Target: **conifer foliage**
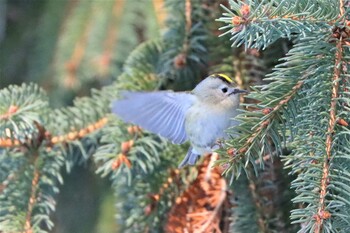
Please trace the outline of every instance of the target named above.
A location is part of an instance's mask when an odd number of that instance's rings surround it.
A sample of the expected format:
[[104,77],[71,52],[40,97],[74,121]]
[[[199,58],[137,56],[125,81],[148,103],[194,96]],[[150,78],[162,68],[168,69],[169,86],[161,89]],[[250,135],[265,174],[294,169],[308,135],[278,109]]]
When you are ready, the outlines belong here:
[[[116,219],[120,232],[350,232],[350,136],[349,124],[350,118],[350,81],[348,73],[350,58],[350,25],[349,16],[350,2],[343,0],[262,0],[236,1],[164,0],[167,11],[164,35],[150,37],[128,54],[115,41],[128,38],[119,36],[116,24],[127,1],[99,3],[100,1],[68,3],[69,12],[63,24],[64,34],[58,30],[57,22],[42,23],[45,32],[58,38],[45,37],[46,44],[56,44],[57,51],[50,55],[35,47],[37,59],[30,62],[27,73],[33,81],[44,85],[29,83],[4,87],[0,92],[0,232],[8,233],[17,232],[31,233],[50,232],[54,224],[50,216],[56,205],[56,195],[63,180],[62,175],[64,170],[70,171],[81,160],[95,163],[97,175],[110,178],[115,195]],[[136,126],[123,123],[109,112],[111,100],[116,99],[122,90],[158,90],[167,89],[182,90],[189,89],[211,72],[223,72],[235,78],[238,85],[252,92],[245,98],[241,113],[237,117],[241,124],[228,132],[233,136],[224,142],[218,151],[201,159],[196,166],[178,169],[177,166],[185,154],[188,145],[176,146]],[[94,79],[101,84],[115,74],[114,82],[99,89],[92,89],[89,96],[76,98],[71,106],[54,108],[45,89],[50,91],[54,85],[58,86],[53,98],[63,97],[67,91],[58,92],[63,87],[72,89],[75,95],[89,88]],[[90,35],[107,35],[100,46],[89,49],[89,45],[101,40]],[[91,8],[100,23],[107,27],[100,27],[88,16]],[[38,82],[49,73],[54,74],[53,83]],[[69,57],[65,51],[69,43],[75,48]],[[37,67],[51,66],[55,68],[38,73]],[[46,7],[49,14],[57,5],[52,1]],[[62,6],[56,12],[56,17],[62,17],[64,10]],[[111,9],[113,13],[106,17],[100,13]],[[137,28],[138,35],[143,42],[144,33]],[[155,0],[154,5],[157,10],[160,1]]]
[[227,13],[220,20],[229,24],[222,29],[228,28],[234,45],[244,44],[248,48],[264,48],[276,40],[275,36],[294,38],[295,44],[281,64],[277,66],[272,73],[267,76],[271,83],[256,88],[250,97],[257,100],[257,104],[249,106],[257,109],[251,112],[243,112],[240,117],[242,123],[238,129],[242,132],[239,138],[228,143],[234,149],[228,161],[230,165],[226,172],[235,175],[239,175],[241,169],[246,169],[249,163],[255,167],[257,159],[262,163],[262,159],[265,154],[273,155],[273,148],[277,154],[283,155],[283,148],[291,148],[291,153],[283,157],[286,167],[291,168],[290,173],[296,176],[291,185],[295,190],[297,195],[292,202],[299,204],[299,208],[292,210],[291,217],[293,223],[301,224],[301,232],[344,232],[344,226],[348,225],[347,209],[349,208],[349,201],[347,174],[347,159],[346,152],[348,145],[348,133],[347,122],[349,117],[347,104],[349,99],[347,69],[348,37],[349,33],[347,17],[347,5],[341,1],[283,1],[278,4],[269,3],[263,4],[254,3],[250,4],[230,2],[233,10],[226,9]]

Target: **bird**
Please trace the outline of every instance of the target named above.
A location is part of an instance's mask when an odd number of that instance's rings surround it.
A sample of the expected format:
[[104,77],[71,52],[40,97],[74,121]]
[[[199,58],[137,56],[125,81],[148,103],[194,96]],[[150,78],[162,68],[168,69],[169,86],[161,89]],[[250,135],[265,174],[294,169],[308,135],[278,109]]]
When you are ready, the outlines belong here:
[[200,156],[214,152],[219,146],[218,142],[229,137],[227,129],[238,125],[237,121],[233,119],[238,113],[240,101],[240,94],[245,94],[249,92],[236,87],[233,80],[226,74],[219,73],[210,75],[197,84],[192,91],[176,92],[168,90],[145,92],[122,91],[119,99],[112,101],[111,111],[126,122],[138,125],[142,128],[159,135],[169,140],[175,144],[182,144],[188,141],[190,142],[190,147],[185,157],[179,165],[180,168],[186,165],[195,165]]

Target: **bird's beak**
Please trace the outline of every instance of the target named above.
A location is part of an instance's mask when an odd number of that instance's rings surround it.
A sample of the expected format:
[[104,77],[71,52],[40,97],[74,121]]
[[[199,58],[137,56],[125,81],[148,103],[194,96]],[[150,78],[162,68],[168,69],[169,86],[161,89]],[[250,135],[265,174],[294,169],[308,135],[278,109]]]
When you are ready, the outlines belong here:
[[248,94],[249,92],[250,91],[239,89],[234,89],[230,94],[230,95],[233,94]]

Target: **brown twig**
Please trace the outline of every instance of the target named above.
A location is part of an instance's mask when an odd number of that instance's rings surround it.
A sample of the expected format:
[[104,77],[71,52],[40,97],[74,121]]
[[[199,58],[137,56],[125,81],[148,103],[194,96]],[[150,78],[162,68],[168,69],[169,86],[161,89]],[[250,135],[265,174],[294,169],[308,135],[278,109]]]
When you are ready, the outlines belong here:
[[340,11],[339,18],[343,17],[345,15],[344,0],[339,0],[339,5]]
[[109,120],[105,117],[96,122],[90,124],[86,127],[76,131],[72,131],[64,135],[58,136],[51,136],[50,142],[53,144],[62,143],[72,141],[79,139],[80,139],[93,132],[103,127],[108,121]]
[[322,230],[324,220],[330,217],[329,212],[325,210],[326,208],[325,199],[326,201],[327,190],[329,183],[330,162],[332,155],[332,148],[334,128],[337,123],[336,114],[336,110],[339,86],[339,82],[342,66],[340,66],[343,56],[343,47],[342,49],[343,39],[341,35],[340,38],[337,42],[336,47],[335,63],[334,67],[332,83],[332,91],[330,111],[330,115],[326,137],[326,153],[323,164],[321,183],[320,185],[321,187],[319,199],[319,205],[318,210],[314,217],[316,224],[315,233],[320,233]]
[[[73,131],[70,132],[64,135],[56,136],[52,136],[48,133],[50,132],[45,131],[44,134],[45,139],[49,142],[47,146],[51,147],[51,146],[55,144],[68,142],[80,139],[91,133],[103,127],[108,121],[109,120],[105,117],[95,122],[90,124],[86,127],[79,130]],[[9,148],[13,147],[22,146],[28,143],[29,142],[24,142],[17,140],[19,139],[4,138],[0,138],[0,147],[5,148]]]
[[186,31],[186,36],[189,36],[192,25],[192,20],[191,16],[192,12],[191,5],[191,0],[186,0],[185,3],[185,11],[186,23],[185,27]]
[[24,229],[25,229],[24,233],[33,233],[33,231],[31,223],[31,219],[34,206],[36,204],[37,200],[37,192],[40,175],[37,162],[38,160],[38,154],[36,154],[34,158],[34,163],[33,161],[34,166],[33,177],[31,184],[31,190],[29,199],[28,203],[26,216]]

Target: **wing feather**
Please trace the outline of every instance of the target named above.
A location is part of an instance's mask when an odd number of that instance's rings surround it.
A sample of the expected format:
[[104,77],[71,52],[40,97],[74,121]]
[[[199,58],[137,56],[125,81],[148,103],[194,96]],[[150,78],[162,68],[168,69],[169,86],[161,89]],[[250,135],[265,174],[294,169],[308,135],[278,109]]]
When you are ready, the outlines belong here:
[[196,97],[189,93],[182,92],[162,91],[158,92],[123,92],[120,99],[113,102],[112,105],[112,112],[117,115],[125,121],[139,125],[145,129],[158,134],[170,140],[175,144],[179,144],[183,143],[188,139],[185,130],[185,114],[187,109],[192,105]]
[[[177,141],[181,141],[185,140],[184,137],[188,137],[187,136],[184,129],[182,133],[181,129],[185,128],[184,125],[184,121],[176,121],[178,122],[174,122],[173,130],[172,132],[172,136],[176,138],[174,139]],[[176,109],[175,114],[174,112],[175,118],[179,118],[181,113],[182,112],[178,109]]]

